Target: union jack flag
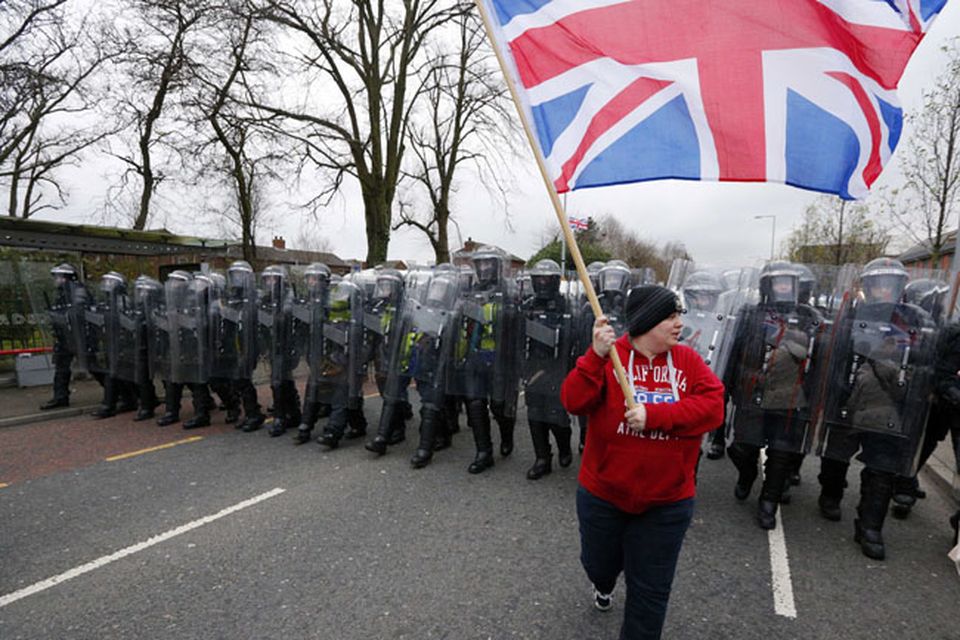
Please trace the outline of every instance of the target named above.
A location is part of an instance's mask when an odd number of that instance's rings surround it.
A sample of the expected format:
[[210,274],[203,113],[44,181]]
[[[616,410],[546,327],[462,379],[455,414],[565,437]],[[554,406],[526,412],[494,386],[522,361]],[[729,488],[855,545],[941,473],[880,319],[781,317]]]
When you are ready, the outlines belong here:
[[895,90],[908,60],[947,0],[481,0],[491,18],[495,44],[503,52],[557,191],[666,178],[700,180],[780,182],[851,199],[864,196],[892,154],[901,135],[903,116]]
[[575,231],[583,231],[589,229],[589,218],[578,218],[570,216],[568,218],[568,222],[571,229]]

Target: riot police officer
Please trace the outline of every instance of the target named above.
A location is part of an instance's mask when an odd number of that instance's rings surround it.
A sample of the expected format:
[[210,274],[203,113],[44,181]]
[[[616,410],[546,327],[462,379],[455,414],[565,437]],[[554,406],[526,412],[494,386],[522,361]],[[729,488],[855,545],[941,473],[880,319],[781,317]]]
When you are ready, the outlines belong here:
[[460,324],[451,384],[457,393],[467,398],[467,421],[473,432],[477,454],[467,471],[475,475],[494,465],[490,414],[491,410],[500,430],[500,454],[505,457],[513,451],[518,389],[518,368],[516,359],[519,343],[516,291],[508,274],[506,257],[501,250],[491,247],[481,247],[471,256],[477,279],[476,284],[470,292],[462,295]]
[[232,383],[233,392],[238,396],[243,408],[244,420],[235,424],[237,428],[247,432],[255,431],[261,427],[265,420],[252,379],[259,358],[258,329],[258,306],[255,274],[251,265],[247,261],[234,261],[227,270],[225,299],[221,317],[224,324],[223,331],[227,334],[238,336],[234,345],[236,351],[237,364],[236,377]]
[[760,303],[745,308],[739,319],[731,362],[726,378],[736,408],[732,426],[734,443],[728,448],[728,454],[739,473],[734,495],[741,501],[746,498],[758,474],[757,466],[761,447],[766,446],[767,458],[763,483],[758,501],[757,522],[762,529],[773,529],[776,525],[776,513],[791,474],[812,444],[812,426],[821,339],[824,326],[823,318],[817,310],[799,301],[799,269],[787,262],[767,263],[760,274],[759,285]]
[[209,365],[209,346],[207,342],[208,310],[206,306],[206,281],[196,282],[190,273],[179,269],[170,273],[164,285],[164,305],[155,318],[155,349],[151,356],[156,370],[160,371],[164,383],[166,412],[157,421],[158,426],[166,426],[179,421],[183,389],[188,386],[191,392],[195,415],[184,423],[183,429],[192,429],[210,425],[210,410],[213,403],[207,385]]
[[[934,278],[922,278],[909,281],[904,289],[903,302],[924,309],[941,328],[937,344],[934,368],[935,388],[923,441],[916,467],[917,471],[923,468],[937,446],[948,434],[952,434],[955,451],[960,452],[960,365],[960,326],[956,322],[942,327],[945,313],[944,302],[950,287],[945,281]],[[926,497],[925,492],[920,488],[917,474],[897,476],[892,502],[891,514],[900,519],[907,518],[917,499]]]
[[365,445],[366,449],[381,455],[385,454],[387,445],[395,445],[405,440],[406,419],[412,416],[412,410],[407,399],[407,389],[411,378],[398,378],[396,382],[396,395],[389,398],[385,392],[388,376],[396,362],[391,362],[404,301],[404,280],[399,271],[392,269],[381,269],[377,273],[373,296],[364,303],[364,344],[368,353],[364,360],[374,363],[375,379],[383,400],[377,435]]
[[572,463],[570,417],[560,401],[560,387],[573,364],[575,339],[571,305],[560,291],[561,271],[557,263],[549,259],[538,261],[530,273],[531,295],[522,302],[523,338],[521,372],[530,431],[535,453],[534,465],[527,471],[527,479],[535,480],[552,472],[551,432],[557,444],[559,466],[566,467]]
[[281,265],[269,265],[261,274],[263,294],[259,301],[259,320],[261,353],[269,364],[271,372],[271,389],[273,396],[274,416],[269,428],[270,437],[281,436],[287,429],[300,425],[302,416],[299,395],[293,379],[293,373],[299,361],[303,340],[303,329],[293,315],[295,294],[289,281],[286,268]]
[[119,272],[111,271],[102,276],[99,289],[100,298],[95,307],[86,311],[87,327],[88,365],[103,376],[104,394],[100,405],[91,415],[96,419],[102,419],[137,408],[137,393],[133,383],[137,333],[125,330],[120,321],[129,305],[127,299],[126,280]]
[[325,263],[313,263],[303,272],[306,289],[305,296],[301,299],[295,312],[301,322],[305,324],[307,337],[306,353],[310,372],[304,395],[304,402],[301,421],[293,440],[297,444],[303,444],[309,441],[317,420],[330,416],[331,408],[329,401],[321,401],[321,394],[323,355],[323,330],[328,293],[330,288],[331,272]]
[[352,279],[344,278],[329,293],[324,314],[323,343],[318,350],[321,354],[320,370],[321,374],[320,399],[331,404],[331,413],[318,442],[329,449],[338,448],[341,438],[354,439],[365,436],[367,424],[363,409],[362,385],[366,370],[363,354],[363,291]]
[[55,369],[52,399],[42,404],[39,409],[47,410],[69,406],[71,371],[71,362],[77,357],[80,368],[86,368],[85,361],[86,350],[83,340],[83,312],[89,302],[89,293],[79,278],[79,274],[74,266],[67,263],[62,263],[52,268],[50,272],[55,286],[55,299],[48,304],[54,341],[53,348],[53,362]]
[[854,538],[866,556],[880,561],[886,556],[882,528],[893,493],[896,474],[911,475],[928,410],[928,398],[932,389],[935,325],[929,314],[921,308],[900,300],[909,277],[902,264],[895,259],[879,258],[866,264],[858,278],[862,297],[853,295],[854,304],[839,317],[834,330],[838,337],[833,348],[823,419],[823,437],[820,444],[821,466],[820,510],[827,519],[837,520],[850,458],[859,451],[859,459],[865,464],[861,474],[861,497],[854,525]]
[[150,367],[149,348],[149,316],[152,310],[159,308],[163,294],[163,287],[157,280],[141,274],[136,280],[134,286],[133,307],[128,317],[128,321],[136,335],[135,380],[139,401],[139,409],[134,421],[144,421],[154,417],[156,408],[159,404]]
[[[717,274],[703,269],[691,273],[685,277],[681,286],[686,314],[681,340],[688,346],[692,347],[704,358],[714,364],[718,346],[717,342],[725,328],[725,317],[720,308],[720,297],[724,290],[724,284]],[[707,448],[706,455],[708,459],[721,459],[725,454],[725,425],[721,424],[707,436]],[[710,367],[722,378],[723,370],[712,367]]]

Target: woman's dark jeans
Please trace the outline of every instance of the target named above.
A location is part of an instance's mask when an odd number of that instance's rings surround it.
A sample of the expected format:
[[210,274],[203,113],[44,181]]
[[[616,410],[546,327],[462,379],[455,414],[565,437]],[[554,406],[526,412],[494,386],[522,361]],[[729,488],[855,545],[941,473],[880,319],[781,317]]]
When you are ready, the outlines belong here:
[[577,492],[577,509],[581,541],[581,562],[590,580],[601,593],[611,593],[620,572],[624,571],[626,587],[625,614],[620,636],[621,640],[652,640],[660,638],[679,554],[686,531],[692,519],[694,507],[694,498],[652,508],[641,514],[628,513],[595,496],[580,485]]

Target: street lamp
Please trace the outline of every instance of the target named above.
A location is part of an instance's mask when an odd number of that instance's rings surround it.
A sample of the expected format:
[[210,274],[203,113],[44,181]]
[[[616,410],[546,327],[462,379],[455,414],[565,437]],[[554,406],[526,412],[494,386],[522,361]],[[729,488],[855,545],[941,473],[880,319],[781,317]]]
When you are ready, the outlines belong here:
[[772,228],[770,246],[770,259],[773,260],[774,258],[775,229],[776,229],[776,215],[769,214],[767,215],[758,215],[754,216],[755,219],[759,219],[770,218],[772,221]]

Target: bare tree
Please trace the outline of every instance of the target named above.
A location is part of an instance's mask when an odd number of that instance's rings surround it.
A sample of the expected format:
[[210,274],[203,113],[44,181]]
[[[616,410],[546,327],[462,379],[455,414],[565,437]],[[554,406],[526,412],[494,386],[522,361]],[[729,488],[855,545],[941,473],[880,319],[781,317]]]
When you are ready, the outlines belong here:
[[[308,203],[314,210],[328,203],[347,176],[358,180],[364,206],[369,265],[385,261],[390,235],[393,203],[401,176],[410,112],[422,90],[425,74],[431,63],[424,55],[424,43],[429,34],[463,9],[449,0],[405,0],[387,3],[382,0],[263,0],[269,20],[283,27],[295,42],[296,52],[290,55],[298,74],[307,82],[316,77],[320,80],[307,88],[328,92],[321,97],[307,95],[298,106],[286,106],[264,96],[254,96],[252,100],[265,114],[278,118],[276,130],[294,138],[298,142],[301,167],[310,167],[325,175],[328,183]],[[324,98],[329,103],[325,109],[318,107]],[[335,104],[329,106],[330,96],[336,96]]]
[[944,249],[947,231],[957,223],[956,216],[960,186],[960,41],[955,39],[945,50],[949,59],[947,68],[933,89],[924,93],[924,106],[920,113],[908,119],[912,131],[904,152],[898,154],[905,181],[901,188],[892,190],[886,198],[887,210],[894,224],[915,242],[929,247],[933,263],[938,261]]
[[510,126],[512,104],[497,68],[493,53],[487,45],[482,24],[474,13],[465,13],[454,19],[455,47],[453,53],[439,51],[433,57],[438,61],[430,73],[424,96],[424,122],[410,124],[409,141],[415,160],[414,167],[405,173],[425,190],[431,209],[426,215],[418,215],[411,207],[401,206],[394,230],[408,225],[426,234],[434,250],[437,263],[449,262],[448,226],[452,213],[452,203],[459,167],[470,165],[476,169],[488,190],[498,190],[506,210],[506,198],[502,186],[503,149],[512,148],[517,130]]
[[97,74],[115,54],[102,45],[108,26],[91,11],[83,14],[68,11],[65,0],[12,0],[5,3],[0,18],[0,182],[6,190],[7,215],[26,218],[46,208],[56,208],[64,204],[64,193],[58,178],[58,168],[77,163],[81,152],[111,133],[94,111],[98,98]]
[[891,238],[886,228],[879,224],[867,205],[860,203],[851,203],[832,196],[822,196],[806,209],[801,223],[793,229],[782,245],[781,252],[791,261],[812,264],[831,264],[862,263],[884,255]]
[[258,17],[253,7],[244,0],[230,0],[219,9],[217,20],[212,21],[197,55],[190,65],[190,85],[185,103],[195,114],[191,134],[178,146],[186,151],[184,165],[193,167],[199,178],[210,178],[224,186],[230,195],[217,214],[234,229],[239,229],[244,257],[249,261],[256,258],[256,230],[266,213],[265,198],[266,184],[278,178],[275,167],[283,161],[283,155],[257,121],[257,116],[244,106],[246,95],[256,88],[257,77],[276,72],[266,51],[270,44],[263,31],[268,25]]
[[[133,132],[133,139],[122,140],[119,149],[108,149],[109,153],[121,161],[126,167],[118,183],[109,192],[110,201],[122,201],[121,194],[131,187],[131,178],[137,178],[137,210],[132,216],[132,228],[144,230],[151,216],[151,201],[167,175],[157,165],[157,147],[164,147],[175,134],[177,124],[165,128],[161,119],[170,109],[170,101],[177,99],[189,74],[191,38],[194,32],[200,29],[205,18],[214,14],[218,7],[213,3],[199,3],[188,0],[130,0],[131,10],[125,18],[125,30],[123,36],[124,53],[121,62],[123,76],[120,81],[126,90],[116,106]],[[167,148],[173,157],[176,150]]]

